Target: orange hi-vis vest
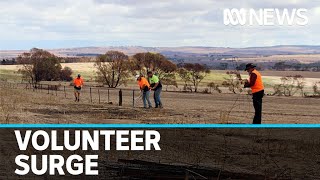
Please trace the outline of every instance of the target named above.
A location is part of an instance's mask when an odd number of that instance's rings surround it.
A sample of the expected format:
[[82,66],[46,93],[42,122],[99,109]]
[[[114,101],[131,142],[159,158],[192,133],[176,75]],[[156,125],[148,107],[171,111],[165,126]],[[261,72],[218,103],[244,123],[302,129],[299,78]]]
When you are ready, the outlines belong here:
[[74,81],[74,85],[77,87],[81,87],[84,83],[83,79],[81,78],[75,78]]
[[140,88],[140,89],[149,88],[150,88],[150,85],[146,78],[142,77],[141,78],[138,82],[138,84]]
[[253,70],[251,74],[256,74],[257,77],[256,80],[255,84],[251,87],[252,93],[254,93],[264,90],[264,87],[261,74],[256,70]]

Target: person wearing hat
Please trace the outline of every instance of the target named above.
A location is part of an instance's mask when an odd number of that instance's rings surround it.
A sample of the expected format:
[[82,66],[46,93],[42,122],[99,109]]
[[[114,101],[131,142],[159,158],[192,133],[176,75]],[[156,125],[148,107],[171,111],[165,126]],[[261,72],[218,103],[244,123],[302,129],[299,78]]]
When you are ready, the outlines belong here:
[[84,84],[83,78],[82,80],[80,73],[79,75],[78,73],[78,75],[74,80],[73,85],[74,83],[74,89],[75,101],[78,102],[80,101],[80,93],[82,88]]
[[[143,94],[142,95],[143,102],[144,108],[152,108],[152,105],[150,99],[149,100],[150,94],[150,85],[147,79],[141,75],[136,75],[136,79],[138,83],[140,89]],[[147,105],[148,102],[148,107]]]
[[247,64],[246,67],[245,72],[246,70],[249,74],[249,80],[246,81],[244,86],[245,88],[249,88],[250,87],[252,91],[253,100],[253,104],[255,111],[254,119],[253,120],[253,124],[261,124],[262,118],[262,99],[264,95],[264,87],[261,74],[256,70],[256,66],[255,66],[251,63]]

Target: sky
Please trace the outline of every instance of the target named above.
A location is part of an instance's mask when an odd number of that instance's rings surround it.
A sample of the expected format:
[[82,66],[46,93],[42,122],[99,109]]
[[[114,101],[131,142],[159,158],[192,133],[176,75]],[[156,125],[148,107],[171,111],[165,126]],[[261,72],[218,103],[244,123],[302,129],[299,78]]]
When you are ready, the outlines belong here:
[[[224,1],[218,0],[103,0],[0,0],[0,50],[30,49],[34,47],[49,49],[54,48],[82,47],[93,46],[137,46],[160,47],[195,46],[228,47],[244,47],[286,45],[320,45],[320,0],[228,0]],[[223,24],[223,12],[224,8],[251,8],[255,9],[264,8],[304,8],[308,10],[307,15],[310,22],[305,26],[227,26]]]

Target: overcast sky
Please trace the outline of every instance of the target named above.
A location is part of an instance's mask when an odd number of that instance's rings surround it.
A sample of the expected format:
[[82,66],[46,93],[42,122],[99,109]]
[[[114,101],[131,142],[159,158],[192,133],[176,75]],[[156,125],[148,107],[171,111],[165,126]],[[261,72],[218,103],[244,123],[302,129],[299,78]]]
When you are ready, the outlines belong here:
[[[0,50],[15,49],[29,49],[33,47],[46,48],[58,48],[92,46],[125,46],[129,45],[148,46],[204,46],[237,47],[268,46],[277,45],[320,45],[320,0],[248,0],[244,1],[236,0],[159,0],[155,1],[151,0],[46,0],[0,0]],[[223,8],[306,8],[308,12],[309,24],[305,26],[275,26],[271,27],[259,26],[232,27],[223,25]]]

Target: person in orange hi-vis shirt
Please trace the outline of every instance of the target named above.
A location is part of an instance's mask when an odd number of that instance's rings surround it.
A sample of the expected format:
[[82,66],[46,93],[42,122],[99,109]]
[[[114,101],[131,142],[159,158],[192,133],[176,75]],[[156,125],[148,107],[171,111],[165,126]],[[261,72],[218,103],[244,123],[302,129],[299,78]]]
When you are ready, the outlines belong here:
[[[152,105],[150,99],[149,100],[150,94],[150,85],[147,79],[141,75],[136,75],[136,78],[140,89],[143,94],[142,95],[143,102],[144,106],[144,108],[152,108]],[[148,102],[148,107],[147,105]]]
[[262,118],[262,99],[264,95],[264,87],[261,74],[255,69],[257,67],[250,63],[246,65],[246,69],[245,70],[249,73],[250,77],[249,80],[246,81],[244,86],[245,88],[250,87],[252,91],[253,98],[253,104],[255,111],[255,115],[253,120],[253,124],[261,124]]
[[84,84],[84,83],[83,79],[82,79],[80,74],[78,74],[77,78],[75,78],[73,82],[74,84],[74,89],[75,101],[78,102],[80,101],[80,93],[82,88]]

